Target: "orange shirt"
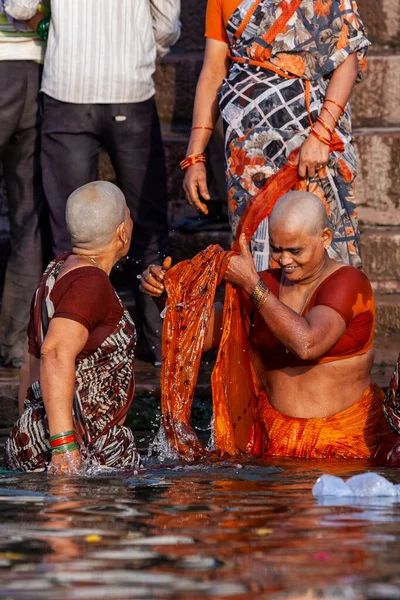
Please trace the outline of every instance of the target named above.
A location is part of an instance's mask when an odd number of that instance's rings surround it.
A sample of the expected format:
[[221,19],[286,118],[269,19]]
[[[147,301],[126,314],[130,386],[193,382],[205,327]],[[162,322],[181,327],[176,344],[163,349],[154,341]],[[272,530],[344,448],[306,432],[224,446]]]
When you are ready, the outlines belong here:
[[226,25],[230,17],[240,4],[241,4],[242,0],[208,0],[206,16],[206,28],[205,37],[228,43],[228,38],[226,32]]

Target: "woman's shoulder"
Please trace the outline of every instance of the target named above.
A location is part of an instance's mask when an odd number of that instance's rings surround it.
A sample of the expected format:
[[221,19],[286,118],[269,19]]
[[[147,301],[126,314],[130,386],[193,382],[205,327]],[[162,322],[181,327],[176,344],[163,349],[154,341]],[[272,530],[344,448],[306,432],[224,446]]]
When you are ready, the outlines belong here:
[[360,291],[372,289],[370,282],[366,274],[359,269],[349,265],[343,265],[328,276],[323,281],[318,288],[324,288],[336,287],[339,285],[345,285],[347,289],[349,288]]

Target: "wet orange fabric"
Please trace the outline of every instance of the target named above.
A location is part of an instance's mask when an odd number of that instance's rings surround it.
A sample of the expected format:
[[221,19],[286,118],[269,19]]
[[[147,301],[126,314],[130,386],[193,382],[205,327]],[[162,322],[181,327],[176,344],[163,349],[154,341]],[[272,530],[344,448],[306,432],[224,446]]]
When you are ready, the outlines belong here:
[[[178,263],[166,274],[165,285],[168,296],[168,305],[163,327],[163,362],[161,376],[161,397],[162,421],[168,442],[179,455],[190,462],[204,456],[205,452],[190,424],[190,414],[206,332],[212,309],[216,287],[222,278],[230,255],[217,246],[211,246],[190,260]],[[223,320],[223,331],[216,362],[212,375],[212,384],[215,450],[221,455],[232,455],[246,451],[250,432],[254,424],[258,401],[262,388],[258,373],[262,367],[258,355],[250,343],[250,319],[241,302],[238,290],[226,283]],[[251,239],[259,223],[270,214],[277,200],[299,182],[294,152],[279,172],[268,179],[268,184],[248,202],[243,213],[232,250],[239,251],[238,240],[241,233],[245,233],[247,241]]]
[[307,419],[290,417],[279,412],[271,406],[265,393],[260,395],[255,424],[251,432],[247,451],[255,457],[273,455],[286,456],[302,458],[369,458],[375,451],[383,438],[389,435],[391,431],[390,427],[385,418],[383,410],[383,400],[385,396],[381,389],[375,384],[371,384],[360,399],[350,407],[329,417]]

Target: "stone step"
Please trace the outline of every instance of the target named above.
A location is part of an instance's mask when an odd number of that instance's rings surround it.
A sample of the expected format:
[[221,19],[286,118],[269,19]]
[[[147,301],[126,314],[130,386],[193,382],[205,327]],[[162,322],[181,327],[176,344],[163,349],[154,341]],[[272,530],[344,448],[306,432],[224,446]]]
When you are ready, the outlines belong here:
[[382,387],[384,388],[389,385],[400,350],[400,333],[388,335],[380,333],[376,333],[374,340],[374,349],[375,353],[374,360],[374,364],[372,370],[372,380]]
[[[370,40],[376,45],[392,48],[400,47],[400,14],[398,0],[360,0],[358,3],[360,14],[366,26]],[[204,48],[204,28],[206,0],[183,0],[182,5],[181,17],[182,25],[182,34],[176,48],[180,50],[187,50],[192,51]]]
[[[400,126],[400,109],[398,101],[400,94],[400,54],[396,55],[379,55],[370,57],[363,82],[356,86],[351,99],[354,127],[387,126]],[[188,53],[183,55],[177,54],[171,54],[165,57],[159,64],[155,75],[157,108],[161,119],[168,122],[191,122],[196,85],[202,64],[202,53]]]
[[361,239],[364,270],[370,279],[375,292],[390,293],[400,293],[400,227],[361,227]]
[[359,221],[365,225],[385,225],[394,226],[400,225],[400,212],[398,208],[400,204],[400,127],[378,129],[368,128],[355,131],[355,141],[358,157],[358,178],[356,188],[356,196],[359,209]]
[[376,331],[387,335],[397,334],[398,336],[400,329],[400,294],[375,293],[376,311],[376,316],[377,320]]

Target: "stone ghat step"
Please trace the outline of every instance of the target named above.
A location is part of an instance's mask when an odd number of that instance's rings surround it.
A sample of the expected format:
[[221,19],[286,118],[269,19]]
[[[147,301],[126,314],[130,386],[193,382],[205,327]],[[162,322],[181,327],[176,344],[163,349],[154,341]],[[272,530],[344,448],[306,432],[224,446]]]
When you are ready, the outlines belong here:
[[392,334],[398,334],[400,330],[400,293],[394,293],[390,294],[384,293],[375,293],[376,311],[376,315],[377,323],[376,328],[377,332],[389,335]]
[[400,226],[392,227],[361,227],[361,238],[363,262],[364,269],[371,281],[375,291],[383,293],[400,293]]
[[[364,81],[356,86],[352,97],[353,121],[355,127],[386,126],[400,126],[400,110],[398,100],[400,93],[400,54],[396,55],[386,55],[370,56]],[[163,59],[158,66],[155,76],[157,105],[160,117],[166,121],[191,121],[195,91],[198,78],[202,64],[202,53],[189,53],[187,54],[170,54]]]
[[[360,14],[366,26],[370,40],[375,44],[392,47],[400,47],[400,13],[398,0],[360,0],[358,3]],[[181,17],[182,25],[182,32],[181,37],[177,45],[178,49],[191,51],[195,50],[202,49],[204,45],[205,16],[206,0],[183,0],[182,5]]]

